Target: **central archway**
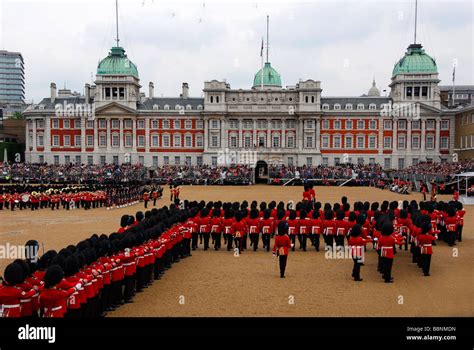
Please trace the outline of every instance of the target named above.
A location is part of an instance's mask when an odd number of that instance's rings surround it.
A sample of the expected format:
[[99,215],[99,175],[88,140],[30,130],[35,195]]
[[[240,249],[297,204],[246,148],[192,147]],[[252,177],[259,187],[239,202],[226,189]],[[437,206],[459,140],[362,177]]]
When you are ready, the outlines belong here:
[[255,170],[255,182],[256,184],[261,183],[268,183],[269,174],[268,171],[268,166],[266,162],[262,160],[261,160],[256,163]]

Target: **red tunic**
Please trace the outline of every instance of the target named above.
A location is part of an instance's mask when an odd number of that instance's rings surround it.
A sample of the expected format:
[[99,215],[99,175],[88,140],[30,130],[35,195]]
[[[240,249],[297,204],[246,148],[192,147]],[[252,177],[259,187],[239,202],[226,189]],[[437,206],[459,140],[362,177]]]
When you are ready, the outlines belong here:
[[290,239],[288,235],[276,235],[274,243],[273,252],[276,253],[278,252],[279,255],[288,255],[289,253],[289,248],[291,248],[291,243]]
[[66,311],[66,301],[76,290],[75,288],[71,288],[67,290],[61,290],[54,288],[45,288],[40,294],[40,306],[44,311],[43,317],[63,318]]

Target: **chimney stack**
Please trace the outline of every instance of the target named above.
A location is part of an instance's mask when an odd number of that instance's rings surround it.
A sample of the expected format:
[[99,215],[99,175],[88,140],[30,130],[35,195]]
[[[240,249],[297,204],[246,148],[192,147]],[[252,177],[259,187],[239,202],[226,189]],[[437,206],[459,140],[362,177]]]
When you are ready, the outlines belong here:
[[189,88],[188,83],[184,82],[183,81],[182,88],[182,97],[183,99],[187,99],[189,96]]
[[86,83],[85,86],[85,99],[86,103],[89,103],[90,99],[90,84]]
[[54,102],[56,98],[56,85],[53,81],[50,86],[51,103],[55,103]]
[[154,86],[153,82],[149,82],[149,97],[150,99],[154,98]]

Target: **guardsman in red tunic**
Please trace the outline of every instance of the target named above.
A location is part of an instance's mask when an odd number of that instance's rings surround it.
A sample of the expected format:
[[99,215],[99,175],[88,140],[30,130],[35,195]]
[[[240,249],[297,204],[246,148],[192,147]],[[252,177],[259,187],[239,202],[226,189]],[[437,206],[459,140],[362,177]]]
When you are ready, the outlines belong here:
[[287,263],[287,259],[289,254],[289,250],[292,245],[291,241],[288,235],[288,231],[289,227],[287,221],[281,221],[278,225],[278,235],[275,237],[273,251],[273,255],[278,257],[279,259],[280,274],[280,278],[285,278],[285,272]]
[[232,232],[234,239],[235,237],[236,246],[238,250],[239,254],[241,254],[243,250],[243,238],[247,228],[242,212],[238,211],[235,216],[235,219],[232,225]]
[[[224,213],[224,218],[222,223],[223,227],[223,232],[227,242],[227,251],[230,251],[233,247],[233,240],[232,227],[235,220],[234,221],[233,213],[231,209],[227,209]],[[196,243],[197,241],[197,236],[196,238]]]
[[353,266],[352,276],[354,279],[354,281],[362,281],[362,278],[360,278],[360,269],[364,262],[364,258],[365,246],[368,242],[372,242],[370,238],[362,238],[362,227],[358,224],[356,224],[352,227],[348,243],[350,247],[351,251],[351,255],[354,262],[354,268]]
[[6,268],[4,272],[3,281],[2,285],[0,287],[0,317],[13,318],[18,318],[22,316],[22,300],[27,300],[32,298],[36,293],[35,289],[31,289],[28,291],[22,290],[18,285],[24,282],[24,273],[23,269],[19,264],[11,263]]
[[153,188],[151,195],[151,196],[153,200],[153,206],[156,206],[156,202],[158,198],[158,193],[157,189]]
[[392,236],[394,231],[393,224],[390,222],[386,222],[382,225],[381,232],[381,236],[377,243],[379,248],[381,252],[381,273],[384,275],[382,276],[386,284],[387,283],[392,283],[393,279],[391,273],[393,263],[394,253],[394,248],[395,244],[403,244],[403,241],[398,241]]
[[210,220],[210,222],[211,232],[214,244],[214,249],[217,250],[221,248],[221,244],[222,224],[222,219],[220,215],[221,214],[220,209],[216,208],[212,210],[212,216]]
[[259,234],[259,227],[260,223],[259,212],[257,209],[252,209],[250,213],[250,217],[246,220],[247,222],[248,232],[250,239],[251,243],[251,247],[253,244],[253,249],[255,252],[258,248]]
[[336,247],[343,247],[344,245],[344,241],[348,231],[348,228],[347,221],[345,221],[345,212],[342,210],[338,210],[336,214],[335,227],[335,237]]
[[326,210],[324,214],[325,215],[323,235],[325,243],[325,250],[332,249],[333,249],[333,246],[334,236],[336,232],[336,226],[335,221],[333,218],[333,211],[331,210]]
[[308,234],[310,233],[311,221],[312,220],[307,217],[307,213],[305,210],[301,210],[300,215],[300,217],[298,221],[298,236],[300,244],[300,248],[304,251],[306,251],[307,241]]
[[320,214],[319,210],[313,210],[312,215],[312,217],[310,225],[310,235],[312,243],[316,250],[317,251],[319,251],[320,247],[320,235],[323,231],[324,227],[322,219],[320,218]]
[[457,235],[456,239],[460,242],[462,242],[462,234],[464,223],[464,216],[466,212],[464,208],[462,203],[458,201],[457,203],[456,201],[456,206],[457,212],[456,210],[457,226]]
[[450,207],[447,212],[448,216],[445,221],[446,229],[447,230],[446,235],[447,235],[446,240],[450,247],[454,245],[455,245],[455,239],[456,239],[458,219],[456,216],[456,211],[454,207]]
[[271,211],[270,209],[266,209],[263,213],[263,217],[259,224],[259,231],[262,235],[263,247],[264,249],[265,247],[268,252],[270,249],[270,241],[271,235],[274,231],[274,221],[275,221],[271,216]]
[[291,242],[291,247],[293,252],[295,249],[295,243],[299,228],[298,225],[298,220],[296,216],[296,211],[292,210],[290,210],[289,216],[287,221],[288,227],[288,231]]
[[147,191],[146,191],[143,193],[144,207],[147,208],[148,202],[150,198],[150,193]]
[[420,253],[421,267],[425,276],[430,276],[429,272],[430,268],[431,258],[433,252],[432,249],[432,242],[436,240],[436,236],[430,235],[431,229],[431,223],[426,222],[421,225],[421,234],[417,236],[417,242],[420,247]]
[[62,318],[66,313],[67,299],[79,289],[79,284],[76,286],[67,290],[62,290],[55,287],[63,278],[64,274],[60,266],[56,265],[52,265],[47,270],[44,279],[45,285],[39,296],[40,306],[43,311],[43,317]]
[[204,240],[204,250],[208,250],[209,249],[210,229],[210,224],[209,211],[207,208],[203,208],[200,213],[199,217],[197,219],[198,226],[199,228],[199,232],[202,236]]

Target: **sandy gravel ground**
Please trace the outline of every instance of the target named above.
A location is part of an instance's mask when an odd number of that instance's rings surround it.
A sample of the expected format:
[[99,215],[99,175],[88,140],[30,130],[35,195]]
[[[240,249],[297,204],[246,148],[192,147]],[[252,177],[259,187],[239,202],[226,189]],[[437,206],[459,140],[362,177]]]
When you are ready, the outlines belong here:
[[[316,252],[312,249],[290,253],[286,279],[280,279],[276,260],[266,251],[246,251],[238,258],[231,252],[198,249],[192,256],[173,265],[163,278],[135,297],[135,302],[121,307],[108,316],[474,316],[474,272],[473,207],[467,207],[463,242],[458,244],[455,251],[442,242],[434,248],[431,269],[431,277],[424,277],[417,267],[411,263],[410,253],[403,251],[396,255],[393,271],[395,283],[386,285],[376,271],[376,253],[370,250],[361,272],[364,282],[354,283],[351,278],[352,260],[333,260],[325,258],[324,252]],[[23,244],[29,239],[36,239],[44,244],[45,250],[58,249],[87,237],[94,233],[110,233],[117,230],[120,216],[126,213],[133,214],[144,207],[142,203],[130,207],[108,211],[104,209],[65,211],[0,211],[0,244]],[[193,200],[271,200],[301,200],[302,187],[280,187],[260,186],[238,187],[213,187],[189,186],[182,189],[182,198]],[[339,202],[341,196],[346,195],[351,203],[355,201],[422,199],[420,194],[402,196],[378,189],[341,187],[316,187],[318,201]],[[10,260],[0,259],[1,272]],[[159,205],[168,204],[168,190]],[[450,199],[445,196],[439,199]]]

